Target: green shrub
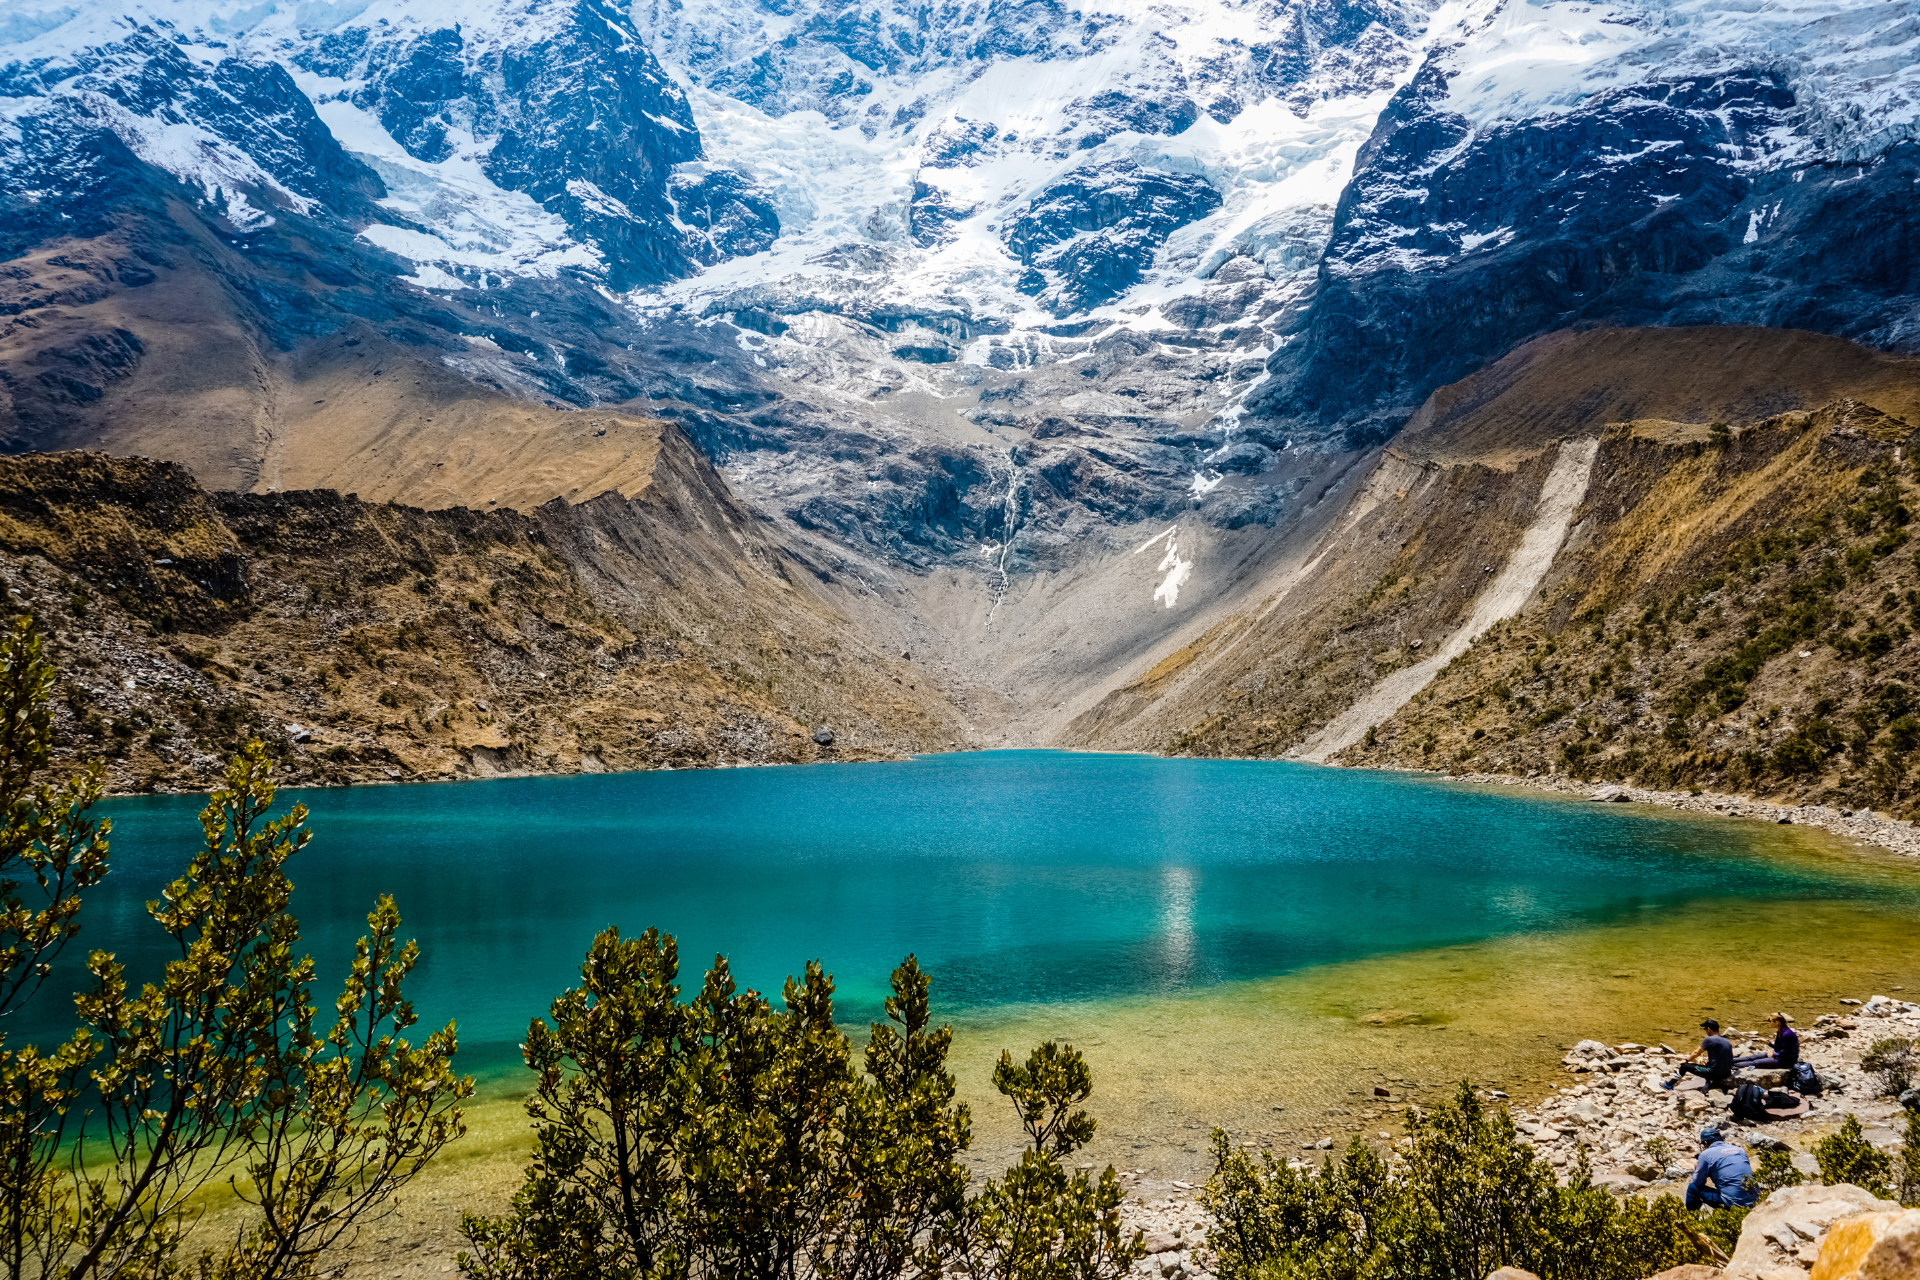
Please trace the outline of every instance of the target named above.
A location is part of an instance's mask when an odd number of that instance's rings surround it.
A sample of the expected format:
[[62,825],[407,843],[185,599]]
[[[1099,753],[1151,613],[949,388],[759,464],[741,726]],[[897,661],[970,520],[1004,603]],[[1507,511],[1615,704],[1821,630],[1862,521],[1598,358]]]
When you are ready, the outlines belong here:
[[1905,1134],[1902,1147],[1895,1160],[1895,1192],[1901,1203],[1909,1207],[1920,1207],[1920,1105],[1910,1104],[1905,1109]]
[[1216,1169],[1200,1198],[1216,1224],[1208,1239],[1219,1258],[1221,1280],[1306,1276],[1342,1280],[1422,1280],[1442,1276],[1479,1277],[1507,1264],[1531,1271],[1545,1280],[1633,1280],[1674,1266],[1716,1260],[1716,1247],[1675,1196],[1622,1202],[1592,1185],[1583,1163],[1564,1187],[1551,1167],[1518,1139],[1507,1112],[1488,1112],[1465,1084],[1451,1101],[1411,1118],[1405,1158],[1390,1165],[1356,1138],[1343,1156],[1312,1173],[1295,1170],[1265,1153],[1256,1161],[1216,1129],[1212,1142]]
[[1772,753],[1771,764],[1781,773],[1790,775],[1811,772],[1819,767],[1821,758],[1818,749],[1803,737],[1795,736],[1782,741]]
[[1838,1132],[1820,1140],[1813,1149],[1824,1182],[1829,1185],[1850,1184],[1858,1186],[1882,1198],[1890,1197],[1888,1180],[1892,1167],[1892,1159],[1865,1141],[1858,1118],[1849,1114]]
[[[80,1024],[64,1044],[0,1044],[0,1276],[98,1280],[110,1276],[300,1280],[313,1276],[316,1258],[390,1201],[463,1127],[460,1104],[472,1083],[451,1073],[455,1039],[451,1023],[416,1046],[404,1037],[415,1021],[402,987],[418,959],[418,947],[399,938],[400,917],[390,897],[378,900],[337,1000],[315,1000],[313,960],[301,954],[286,865],[308,842],[303,805],[273,820],[272,762],[257,740],[235,757],[200,815],[204,844],[146,911],[180,957],[136,989],[111,952],[89,953],[86,987],[74,994],[42,987],[48,964],[74,934],[85,894],[107,873],[108,827],[87,814],[104,789],[98,765],[62,783],[35,778],[50,762],[49,667],[31,626],[22,621],[0,642],[0,809],[10,818],[0,831],[0,1016],[39,998],[67,1005]],[[197,1258],[187,1244],[208,1192],[230,1185],[245,1215],[201,1238]]]
[[597,1280],[601,1277],[875,1280],[953,1270],[979,1280],[1117,1280],[1144,1252],[1138,1237],[1121,1239],[1118,1209],[1122,1194],[1110,1166],[1096,1184],[1084,1171],[1069,1175],[1060,1162],[1091,1137],[1096,1124],[1078,1105],[1092,1090],[1091,1072],[1071,1046],[1042,1045],[1020,1067],[1004,1054],[994,1082],[1013,1101],[1034,1145],[1016,1166],[969,1200],[961,1157],[971,1140],[970,1116],[945,1065],[952,1031],[931,1026],[927,978],[910,955],[893,974],[886,1023],[873,1023],[861,1073],[833,1019],[833,983],[816,962],[785,985],[783,1010],[754,991],[737,992],[724,958],[718,958],[695,997],[679,1000],[677,943],[654,929],[630,941],[611,928],[594,939],[580,981],[531,1024],[523,1053],[537,1080],[526,1107],[537,1139],[534,1157],[508,1215],[462,1220],[474,1251],[459,1257],[462,1271],[485,1280]]
[[1916,1070],[1920,1068],[1920,1051],[1911,1037],[1887,1037],[1874,1041],[1863,1054],[1860,1063],[1862,1070],[1874,1078],[1880,1094],[1897,1096],[1912,1087]]
[[1792,1151],[1774,1149],[1760,1151],[1754,1162],[1754,1171],[1749,1181],[1763,1201],[1772,1191],[1785,1187],[1801,1185],[1805,1180],[1803,1175],[1794,1165]]

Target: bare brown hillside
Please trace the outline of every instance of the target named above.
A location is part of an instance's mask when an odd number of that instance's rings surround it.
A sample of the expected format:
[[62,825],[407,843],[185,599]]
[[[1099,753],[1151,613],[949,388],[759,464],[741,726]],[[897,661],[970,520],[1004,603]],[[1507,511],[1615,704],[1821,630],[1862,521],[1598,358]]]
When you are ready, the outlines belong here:
[[1620,505],[1627,512],[1566,553],[1544,598],[1472,647],[1407,705],[1338,757],[1345,762],[1565,775],[1661,787],[1751,792],[1789,801],[1887,808],[1910,817],[1917,799],[1909,768],[1920,739],[1920,576],[1906,527],[1920,499],[1909,423],[1848,399],[1816,412],[1779,415],[1715,442],[1704,427],[1649,436],[1621,423],[1603,440],[1603,457],[1617,463],[1589,506]]
[[[1920,365],[1814,335],[1762,330],[1606,330],[1544,338],[1432,398],[1306,559],[1253,607],[1223,620],[1078,719],[1068,735],[1079,743],[1236,755],[1298,754],[1360,763],[1520,772],[1555,770],[1662,785],[1697,784],[1906,805],[1905,754],[1920,741],[1902,691],[1920,688],[1919,596],[1904,526],[1916,503],[1910,426],[1920,408]],[[1560,529],[1543,528],[1556,479],[1579,486]],[[1487,605],[1531,556],[1526,596]]]
[[326,488],[428,508],[503,506],[527,511],[558,496],[577,501],[610,491],[631,498],[647,483],[654,430],[647,417],[614,409],[577,412],[547,387],[566,368],[592,362],[591,352],[574,349],[564,359],[515,333],[501,303],[541,314],[588,348],[614,314],[553,316],[554,300],[470,289],[437,294],[393,281],[377,289],[351,271],[327,270],[324,246],[276,254],[227,242],[173,198],[141,213],[127,212],[102,234],[50,241],[0,266],[0,444],[11,451],[85,449],[180,462],[209,489],[266,491]]
[[[278,749],[290,783],[449,778],[519,771],[563,772],[884,757],[966,743],[967,730],[920,667],[861,638],[804,569],[768,543],[677,429],[655,426],[643,444],[651,465],[636,498],[608,492],[579,505],[552,502],[529,513],[375,504],[327,490],[264,494],[206,492],[180,466],[75,453],[0,458],[0,561],[10,613],[30,612],[48,633],[65,677],[57,690],[62,741],[73,758],[104,755],[117,788],[204,786],[237,741],[257,733]],[[814,743],[816,727],[832,729],[831,746]]]

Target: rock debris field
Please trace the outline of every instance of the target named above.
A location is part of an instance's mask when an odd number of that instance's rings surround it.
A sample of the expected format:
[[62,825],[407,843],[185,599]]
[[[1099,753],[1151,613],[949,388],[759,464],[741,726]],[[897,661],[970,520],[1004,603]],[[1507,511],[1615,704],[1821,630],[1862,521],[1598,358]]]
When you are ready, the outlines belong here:
[[[1825,1089],[1805,1115],[1753,1125],[1736,1122],[1727,1107],[1731,1092],[1668,1091],[1661,1087],[1694,1047],[1582,1040],[1563,1060],[1573,1079],[1535,1107],[1511,1112],[1520,1137],[1567,1178],[1585,1150],[1594,1183],[1622,1196],[1682,1195],[1692,1174],[1699,1130],[1711,1121],[1727,1139],[1750,1150],[1791,1149],[1795,1166],[1814,1180],[1819,1172],[1810,1148],[1851,1114],[1859,1118],[1867,1142],[1889,1152],[1903,1143],[1904,1113],[1895,1099],[1875,1097],[1874,1084],[1858,1065],[1867,1046],[1887,1037],[1920,1037],[1920,1004],[1876,994],[1864,1000],[1847,1000],[1801,1029],[1802,1057],[1818,1071]],[[1895,1211],[1898,1207],[1852,1187],[1803,1186],[1779,1190],[1750,1216],[1725,1274],[1728,1280],[1800,1280],[1812,1269],[1830,1224],[1868,1210]],[[1217,1260],[1205,1243],[1209,1218],[1196,1200],[1200,1187],[1189,1182],[1152,1180],[1139,1171],[1121,1174],[1131,1192],[1121,1208],[1126,1228],[1143,1232],[1149,1254],[1134,1266],[1134,1274],[1172,1280],[1211,1280]],[[1342,1145],[1324,1138],[1308,1142],[1288,1163],[1307,1169],[1336,1156]],[[1746,1028],[1726,1029],[1739,1057],[1765,1050],[1762,1034]],[[1777,1087],[1782,1073],[1739,1073],[1734,1078]],[[1482,1096],[1496,1104],[1507,1095],[1488,1089]]]
[[1709,792],[1661,791],[1615,785],[1600,786],[1559,775],[1517,777],[1509,775],[1479,773],[1448,776],[1450,781],[1484,785],[1518,786],[1573,795],[1584,795],[1591,801],[1605,803],[1646,803],[1705,815],[1745,819],[1777,824],[1812,826],[1852,840],[1857,844],[1876,846],[1909,857],[1920,857],[1920,828],[1911,820],[1894,819],[1870,810],[1815,804],[1780,804],[1737,795]]

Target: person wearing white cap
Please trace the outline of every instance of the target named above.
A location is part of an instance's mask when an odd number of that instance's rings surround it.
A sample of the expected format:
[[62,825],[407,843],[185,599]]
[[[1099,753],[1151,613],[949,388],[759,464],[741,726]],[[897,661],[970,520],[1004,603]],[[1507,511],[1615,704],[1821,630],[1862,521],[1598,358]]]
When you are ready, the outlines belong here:
[[1791,1069],[1799,1060],[1800,1045],[1798,1035],[1790,1026],[1791,1018],[1784,1012],[1777,1012],[1770,1016],[1775,1032],[1771,1045],[1771,1053],[1736,1058],[1733,1065],[1737,1068],[1765,1069]]

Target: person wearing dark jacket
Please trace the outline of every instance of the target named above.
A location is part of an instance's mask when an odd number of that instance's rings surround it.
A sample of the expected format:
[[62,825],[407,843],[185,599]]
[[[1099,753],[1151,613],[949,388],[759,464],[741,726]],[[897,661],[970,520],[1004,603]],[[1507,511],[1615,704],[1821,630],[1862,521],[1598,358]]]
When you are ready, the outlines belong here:
[[1734,1067],[1766,1070],[1771,1069],[1780,1070],[1789,1069],[1799,1061],[1799,1040],[1797,1034],[1790,1026],[1790,1017],[1783,1012],[1776,1012],[1772,1017],[1775,1033],[1771,1046],[1771,1053],[1737,1058],[1734,1062]]
[[1718,1021],[1710,1018],[1699,1024],[1708,1034],[1703,1039],[1698,1050],[1682,1063],[1674,1077],[1664,1083],[1662,1087],[1672,1090],[1683,1075],[1694,1074],[1704,1077],[1709,1088],[1724,1086],[1730,1080],[1734,1067],[1734,1057],[1730,1041],[1720,1034]]
[[1756,1190],[1751,1183],[1752,1166],[1745,1150],[1724,1141],[1718,1127],[1710,1126],[1701,1131],[1700,1138],[1703,1148],[1697,1159],[1695,1173],[1687,1188],[1685,1202],[1688,1210],[1696,1210],[1703,1206],[1714,1208],[1726,1206],[1751,1207],[1757,1202]]

